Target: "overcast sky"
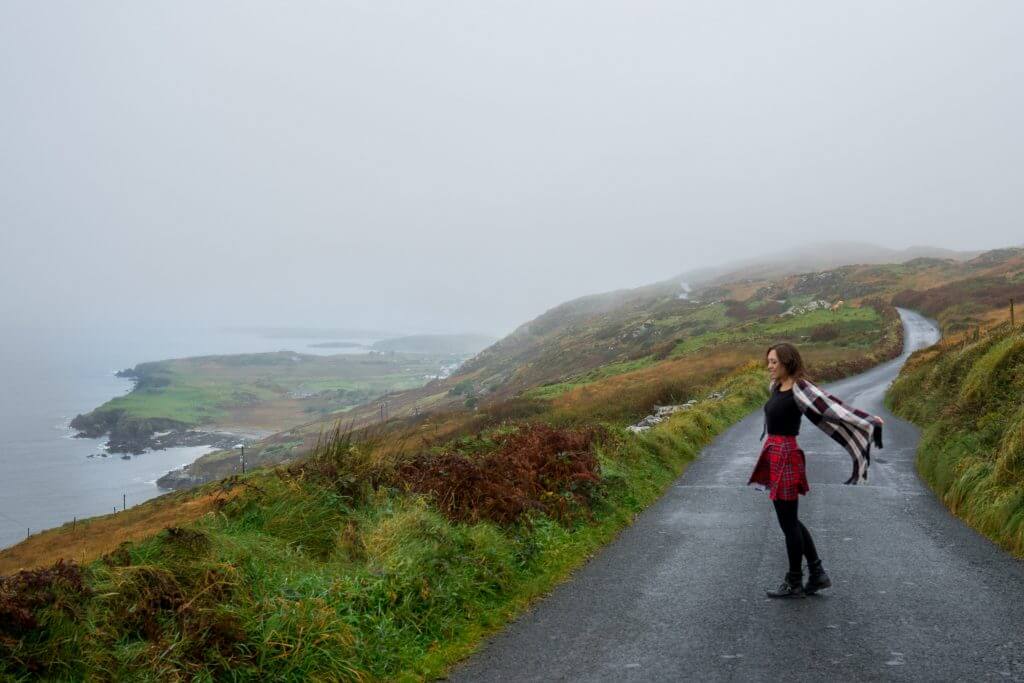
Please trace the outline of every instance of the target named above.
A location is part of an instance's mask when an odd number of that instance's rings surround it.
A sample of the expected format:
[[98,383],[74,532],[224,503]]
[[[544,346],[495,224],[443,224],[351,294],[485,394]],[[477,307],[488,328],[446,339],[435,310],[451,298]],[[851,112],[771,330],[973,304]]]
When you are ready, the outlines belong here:
[[416,331],[475,331],[499,335],[571,297],[662,280],[684,270],[834,237],[900,248],[920,243],[957,249],[988,249],[1024,242],[1024,40],[1024,2],[956,2],[616,2],[418,2],[54,2],[0,0],[0,315],[12,326],[57,320],[111,324],[145,321],[366,327]]

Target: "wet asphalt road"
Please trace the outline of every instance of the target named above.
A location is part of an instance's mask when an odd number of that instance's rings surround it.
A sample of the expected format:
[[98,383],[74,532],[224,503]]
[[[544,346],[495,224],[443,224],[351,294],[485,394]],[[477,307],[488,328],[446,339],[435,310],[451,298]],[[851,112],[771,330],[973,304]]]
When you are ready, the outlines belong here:
[[777,586],[787,569],[784,539],[766,494],[745,485],[759,451],[762,416],[757,410],[714,440],[663,496],[567,580],[451,672],[453,681],[892,680],[1024,680],[1024,565],[951,515],[915,473],[914,458],[920,430],[883,409],[882,397],[910,351],[930,345],[940,337],[934,323],[902,308],[907,345],[903,356],[857,376],[826,386],[834,394],[885,419],[884,450],[873,449],[868,485],[843,486],[851,467],[848,454],[804,418],[798,440],[806,453],[810,493],[800,499],[799,516],[811,532],[834,586],[806,599],[770,600],[763,590]]

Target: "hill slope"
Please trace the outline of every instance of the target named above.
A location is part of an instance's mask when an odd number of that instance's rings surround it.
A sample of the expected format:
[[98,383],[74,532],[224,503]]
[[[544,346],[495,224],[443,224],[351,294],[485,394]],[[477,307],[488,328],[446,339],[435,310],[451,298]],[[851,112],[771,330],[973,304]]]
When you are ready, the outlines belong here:
[[[722,373],[751,357],[759,357],[767,343],[785,338],[802,345],[811,362],[835,366],[821,369],[826,377],[844,363],[846,372],[865,367],[866,349],[880,340],[886,323],[892,331],[895,314],[889,303],[918,309],[918,299],[942,288],[960,301],[941,314],[944,333],[965,325],[984,324],[995,304],[1016,292],[1024,299],[1024,248],[993,250],[964,261],[922,257],[898,264],[856,265],[771,279],[747,278],[685,290],[676,281],[583,297],[554,307],[468,360],[451,376],[409,391],[397,392],[345,414],[356,429],[380,422],[384,401],[387,415],[398,429],[417,424],[437,439],[458,430],[485,414],[535,414],[547,411],[549,401],[566,404],[578,398],[596,406],[614,395],[619,419],[640,415],[654,403],[680,397],[684,377],[694,374],[694,366],[718,367]],[[330,421],[315,420],[267,438],[252,449],[253,462],[267,464],[286,461],[307,452]],[[232,473],[237,458],[226,451],[208,454],[178,476],[187,485]],[[846,302],[836,314],[803,308],[814,302],[838,302]],[[458,413],[458,419],[431,420],[430,415]],[[890,339],[887,354],[875,355],[869,364],[889,356],[896,340]],[[575,387],[581,391],[560,397],[554,393]]]

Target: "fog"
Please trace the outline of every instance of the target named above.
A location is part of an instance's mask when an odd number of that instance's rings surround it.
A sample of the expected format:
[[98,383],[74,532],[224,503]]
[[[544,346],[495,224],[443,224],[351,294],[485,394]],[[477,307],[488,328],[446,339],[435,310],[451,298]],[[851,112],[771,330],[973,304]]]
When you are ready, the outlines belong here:
[[4,0],[0,8],[0,310],[5,325],[223,324],[346,327],[428,332],[469,331],[500,335],[570,297],[662,280],[685,270],[831,239],[852,239],[897,248],[920,244],[957,249],[993,248],[1022,242],[1024,47],[1019,38],[1024,6],[1013,2],[500,2],[20,2]]

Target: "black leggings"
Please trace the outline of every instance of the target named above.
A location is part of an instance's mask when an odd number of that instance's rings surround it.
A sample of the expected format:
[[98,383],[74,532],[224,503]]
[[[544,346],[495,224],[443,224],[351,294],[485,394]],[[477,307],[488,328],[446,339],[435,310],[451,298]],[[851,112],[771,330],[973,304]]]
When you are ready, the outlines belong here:
[[809,566],[818,561],[818,555],[812,539],[807,529],[797,518],[798,500],[774,500],[773,502],[781,528],[785,536],[790,574],[802,574],[802,557],[806,555]]

